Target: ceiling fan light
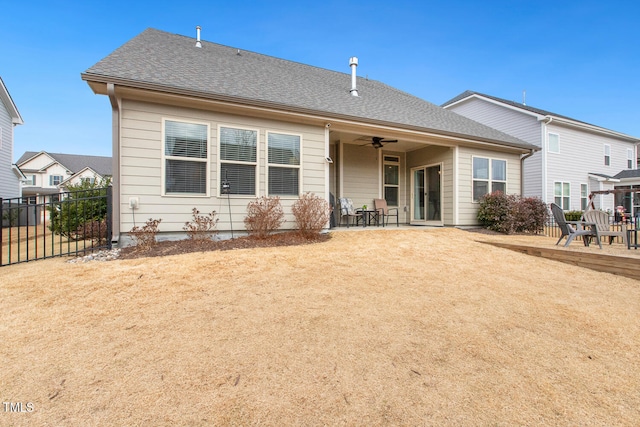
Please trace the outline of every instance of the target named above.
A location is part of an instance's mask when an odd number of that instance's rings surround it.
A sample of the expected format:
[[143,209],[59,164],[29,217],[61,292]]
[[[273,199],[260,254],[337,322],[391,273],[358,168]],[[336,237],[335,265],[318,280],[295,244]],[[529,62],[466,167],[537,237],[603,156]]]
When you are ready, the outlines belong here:
[[377,149],[378,148],[384,147],[383,146],[383,144],[378,140],[374,140],[372,143],[373,147]]

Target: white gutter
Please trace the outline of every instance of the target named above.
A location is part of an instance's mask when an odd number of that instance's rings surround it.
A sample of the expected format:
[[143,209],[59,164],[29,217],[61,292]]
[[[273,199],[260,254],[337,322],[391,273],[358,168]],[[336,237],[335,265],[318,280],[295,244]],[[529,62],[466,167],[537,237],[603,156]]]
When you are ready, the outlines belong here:
[[107,92],[112,108],[112,189],[112,241],[118,243],[120,231],[120,169],[119,144],[120,138],[120,103],[115,94],[115,85],[112,83],[107,83]]
[[553,117],[547,116],[542,120],[543,124],[542,128],[541,149],[542,159],[541,163],[542,169],[542,200],[545,204],[548,203],[548,181],[547,172],[548,170],[547,165],[548,131],[547,126],[553,121]]

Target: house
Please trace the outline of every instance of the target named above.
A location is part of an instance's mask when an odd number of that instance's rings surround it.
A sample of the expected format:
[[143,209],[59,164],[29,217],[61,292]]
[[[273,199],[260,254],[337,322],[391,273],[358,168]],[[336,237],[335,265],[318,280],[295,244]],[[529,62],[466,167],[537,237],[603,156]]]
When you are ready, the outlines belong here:
[[[537,146],[539,150],[524,162],[524,196],[537,196],[547,203],[555,202],[565,210],[585,210],[590,192],[612,190],[619,182],[618,173],[622,170],[637,169],[637,145],[640,139],[531,106],[472,91],[467,91],[442,104],[444,108],[480,122]],[[613,211],[616,205],[614,194],[599,194],[594,199],[595,208]]]
[[536,149],[534,145],[471,120],[375,80],[357,76],[358,58],[349,58],[350,73],[337,72],[200,40],[198,27],[196,39],[148,28],[80,75],[96,94],[108,96],[112,109],[113,127],[114,239],[124,236],[140,218],[162,219],[161,233],[180,233],[194,206],[203,212],[217,211],[220,231],[243,228],[247,204],[258,196],[279,196],[286,214],[286,228],[295,227],[290,208],[302,193],[311,192],[330,201],[330,196],[351,198],[356,206],[373,205],[373,198],[386,198],[388,205],[398,207],[403,224],[451,226],[476,225],[479,196],[493,188],[519,194],[521,159]]
[[20,170],[16,165],[12,163],[13,156],[14,136],[14,126],[23,124],[23,120],[4,83],[0,77],[0,198],[16,198],[21,196],[21,181],[24,177]]
[[45,151],[35,152],[27,151],[17,161],[18,166],[27,178],[22,190],[22,195],[33,203],[45,203],[67,189],[68,184],[77,184],[84,180],[92,182],[99,181],[111,175],[112,162],[110,157],[100,156],[90,156],[69,154],[51,153]]

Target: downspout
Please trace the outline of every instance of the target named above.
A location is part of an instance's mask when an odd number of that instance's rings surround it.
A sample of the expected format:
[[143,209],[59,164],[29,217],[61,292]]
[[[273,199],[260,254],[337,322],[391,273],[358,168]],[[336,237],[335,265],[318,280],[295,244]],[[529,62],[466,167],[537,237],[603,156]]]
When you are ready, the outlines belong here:
[[524,161],[535,153],[535,149],[531,149],[529,153],[522,156],[520,160],[521,161],[520,178],[520,194],[523,198],[524,196]]
[[113,187],[112,196],[113,200],[112,205],[113,212],[112,237],[112,241],[117,243],[119,241],[120,227],[120,160],[119,156],[120,126],[120,104],[115,94],[115,85],[112,83],[107,83],[107,92],[112,108],[112,189]]
[[542,130],[543,132],[541,144],[542,158],[542,200],[544,203],[548,203],[548,194],[547,159],[548,133],[547,126],[553,121],[553,117],[547,116],[543,119],[543,125]]

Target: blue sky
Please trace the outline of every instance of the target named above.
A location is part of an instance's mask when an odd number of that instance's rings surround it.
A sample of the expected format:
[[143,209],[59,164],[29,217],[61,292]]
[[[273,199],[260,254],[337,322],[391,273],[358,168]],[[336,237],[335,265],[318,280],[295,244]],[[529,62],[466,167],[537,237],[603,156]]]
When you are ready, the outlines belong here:
[[348,59],[353,55],[359,58],[358,75],[378,80],[439,105],[468,89],[515,101],[522,101],[525,90],[527,104],[640,138],[640,33],[637,26],[640,3],[633,1],[559,1],[555,2],[509,1],[314,1],[152,1],[100,1],[86,2],[38,0],[26,3],[10,2],[4,5],[0,28],[0,74],[25,122],[15,130],[14,161],[26,151],[43,150],[70,154],[111,155],[111,111],[107,97],[94,95],[79,74],[148,27],[195,37],[195,25],[202,26],[202,39],[333,70],[349,73]]

